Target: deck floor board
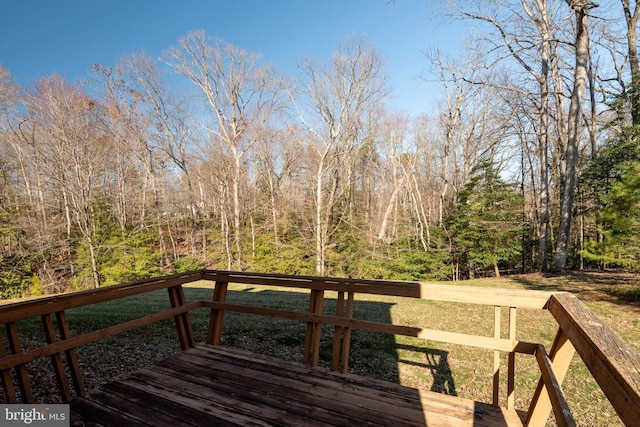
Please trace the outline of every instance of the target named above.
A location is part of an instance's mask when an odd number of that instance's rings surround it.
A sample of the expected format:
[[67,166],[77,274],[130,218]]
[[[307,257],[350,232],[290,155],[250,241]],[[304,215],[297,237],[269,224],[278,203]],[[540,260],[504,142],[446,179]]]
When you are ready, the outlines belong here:
[[411,388],[378,380],[347,374],[338,374],[323,368],[314,368],[229,347],[200,345],[136,372],[121,380],[107,384],[83,398],[77,398],[71,403],[72,425],[103,426],[153,425],[158,426],[199,425],[234,426],[445,426],[521,426],[522,422],[516,412],[456,397]]

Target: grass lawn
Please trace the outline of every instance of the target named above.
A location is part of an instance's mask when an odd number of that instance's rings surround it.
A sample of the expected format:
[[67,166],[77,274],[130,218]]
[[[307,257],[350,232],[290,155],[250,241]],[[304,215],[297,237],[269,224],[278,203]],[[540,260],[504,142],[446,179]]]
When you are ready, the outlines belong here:
[[[353,331],[349,366],[351,372],[425,389],[486,402],[491,402],[493,352],[410,338],[358,331]],[[640,304],[632,299],[638,294],[638,277],[626,273],[589,272],[550,277],[535,274],[459,282],[451,286],[473,286],[568,291],[573,292],[620,336],[640,352]],[[94,387],[180,351],[174,324],[169,320],[77,349],[87,387]],[[493,308],[479,306],[373,296],[358,295],[353,316],[362,319],[492,336]],[[300,322],[233,313],[226,313],[222,343],[291,360],[301,361],[306,326]],[[169,308],[167,291],[161,291],[67,311],[72,336]],[[613,410],[577,354],[564,384],[565,393],[578,425],[610,426],[620,424]],[[230,285],[227,301],[303,311],[308,310],[308,293],[293,289],[260,286]],[[544,311],[519,309],[518,314],[518,340],[543,343],[549,350],[557,327],[550,314]],[[526,410],[540,374],[533,356],[518,355],[516,359],[516,408]],[[55,403],[54,379],[48,358],[32,363],[29,367],[38,400],[49,403]],[[24,348],[39,346],[44,340],[39,319],[31,319],[18,323]],[[187,301],[211,300],[212,282],[197,282],[184,287]],[[205,341],[209,310],[201,309],[191,314],[197,341]],[[320,353],[321,365],[330,364],[333,327],[324,327]],[[325,304],[326,314],[335,314],[335,294],[327,293]],[[501,376],[505,378],[501,395],[506,400],[506,368]],[[504,309],[502,326],[508,327],[507,314]]]

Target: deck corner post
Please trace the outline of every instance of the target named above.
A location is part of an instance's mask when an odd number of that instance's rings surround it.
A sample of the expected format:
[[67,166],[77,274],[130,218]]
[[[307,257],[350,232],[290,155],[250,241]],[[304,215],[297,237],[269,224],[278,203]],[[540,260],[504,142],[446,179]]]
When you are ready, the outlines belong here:
[[[224,310],[220,309],[211,309],[209,325],[207,335],[207,344],[212,345],[219,345],[221,340],[223,322],[224,318]],[[213,298],[213,302],[224,303],[226,302],[228,288],[228,278],[218,278],[215,283]]]
[[[351,338],[351,327],[345,327],[342,345],[341,356],[341,360],[340,373],[348,373],[348,366],[350,346]],[[355,297],[355,292],[349,292],[347,299],[347,309],[346,316],[349,320],[353,318],[353,312]]]
[[[189,313],[185,313],[179,314],[174,317],[182,351],[195,347],[195,340]],[[186,304],[186,300],[183,289],[181,284],[167,288],[169,293],[170,300],[172,308],[175,308]]]

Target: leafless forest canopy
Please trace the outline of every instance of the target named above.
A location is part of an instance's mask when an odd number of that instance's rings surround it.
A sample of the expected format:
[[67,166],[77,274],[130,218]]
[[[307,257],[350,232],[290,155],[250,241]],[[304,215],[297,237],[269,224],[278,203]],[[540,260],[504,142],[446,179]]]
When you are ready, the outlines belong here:
[[631,213],[638,207],[638,184],[629,184],[626,171],[637,167],[636,126],[640,120],[636,21],[638,6],[626,0],[611,0],[600,5],[582,0],[485,0],[477,2],[449,0],[449,19],[467,19],[471,33],[459,53],[447,53],[425,46],[425,78],[438,82],[434,114],[411,115],[391,110],[386,103],[392,93],[385,74],[385,61],[366,38],[353,36],[338,41],[331,59],[321,63],[310,57],[299,61],[296,73],[285,76],[260,56],[200,31],[190,31],[156,59],[142,52],[120,58],[115,64],[95,64],[87,81],[69,82],[54,73],[25,88],[16,84],[10,70],[0,68],[0,290],[3,298],[108,285],[167,272],[204,268],[397,279],[455,279],[510,272],[555,270],[612,265],[633,268],[638,228],[630,217],[620,219],[613,208]]

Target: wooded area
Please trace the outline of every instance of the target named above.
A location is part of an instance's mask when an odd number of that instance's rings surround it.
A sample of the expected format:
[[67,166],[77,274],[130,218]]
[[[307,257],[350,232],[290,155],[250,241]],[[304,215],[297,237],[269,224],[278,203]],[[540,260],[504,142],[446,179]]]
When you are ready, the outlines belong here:
[[390,110],[385,104],[392,92],[386,81],[383,59],[365,38],[352,36],[339,41],[330,60],[301,59],[296,75],[284,75],[256,54],[199,31],[190,31],[157,59],[142,51],[119,59],[115,65],[96,64],[86,82],[69,82],[57,75],[47,76],[27,87],[17,85],[8,70],[0,68],[0,293],[3,298],[103,286],[175,271],[180,272],[205,267],[251,271],[396,279],[457,279],[510,272],[608,266],[638,269],[640,189],[637,133],[640,122],[640,75],[637,52],[638,3],[612,0],[600,5],[583,0],[485,0],[473,3],[449,0],[450,19],[468,19],[471,31],[463,51],[452,57],[432,48],[425,53],[425,79],[439,81],[438,111],[416,117]]

